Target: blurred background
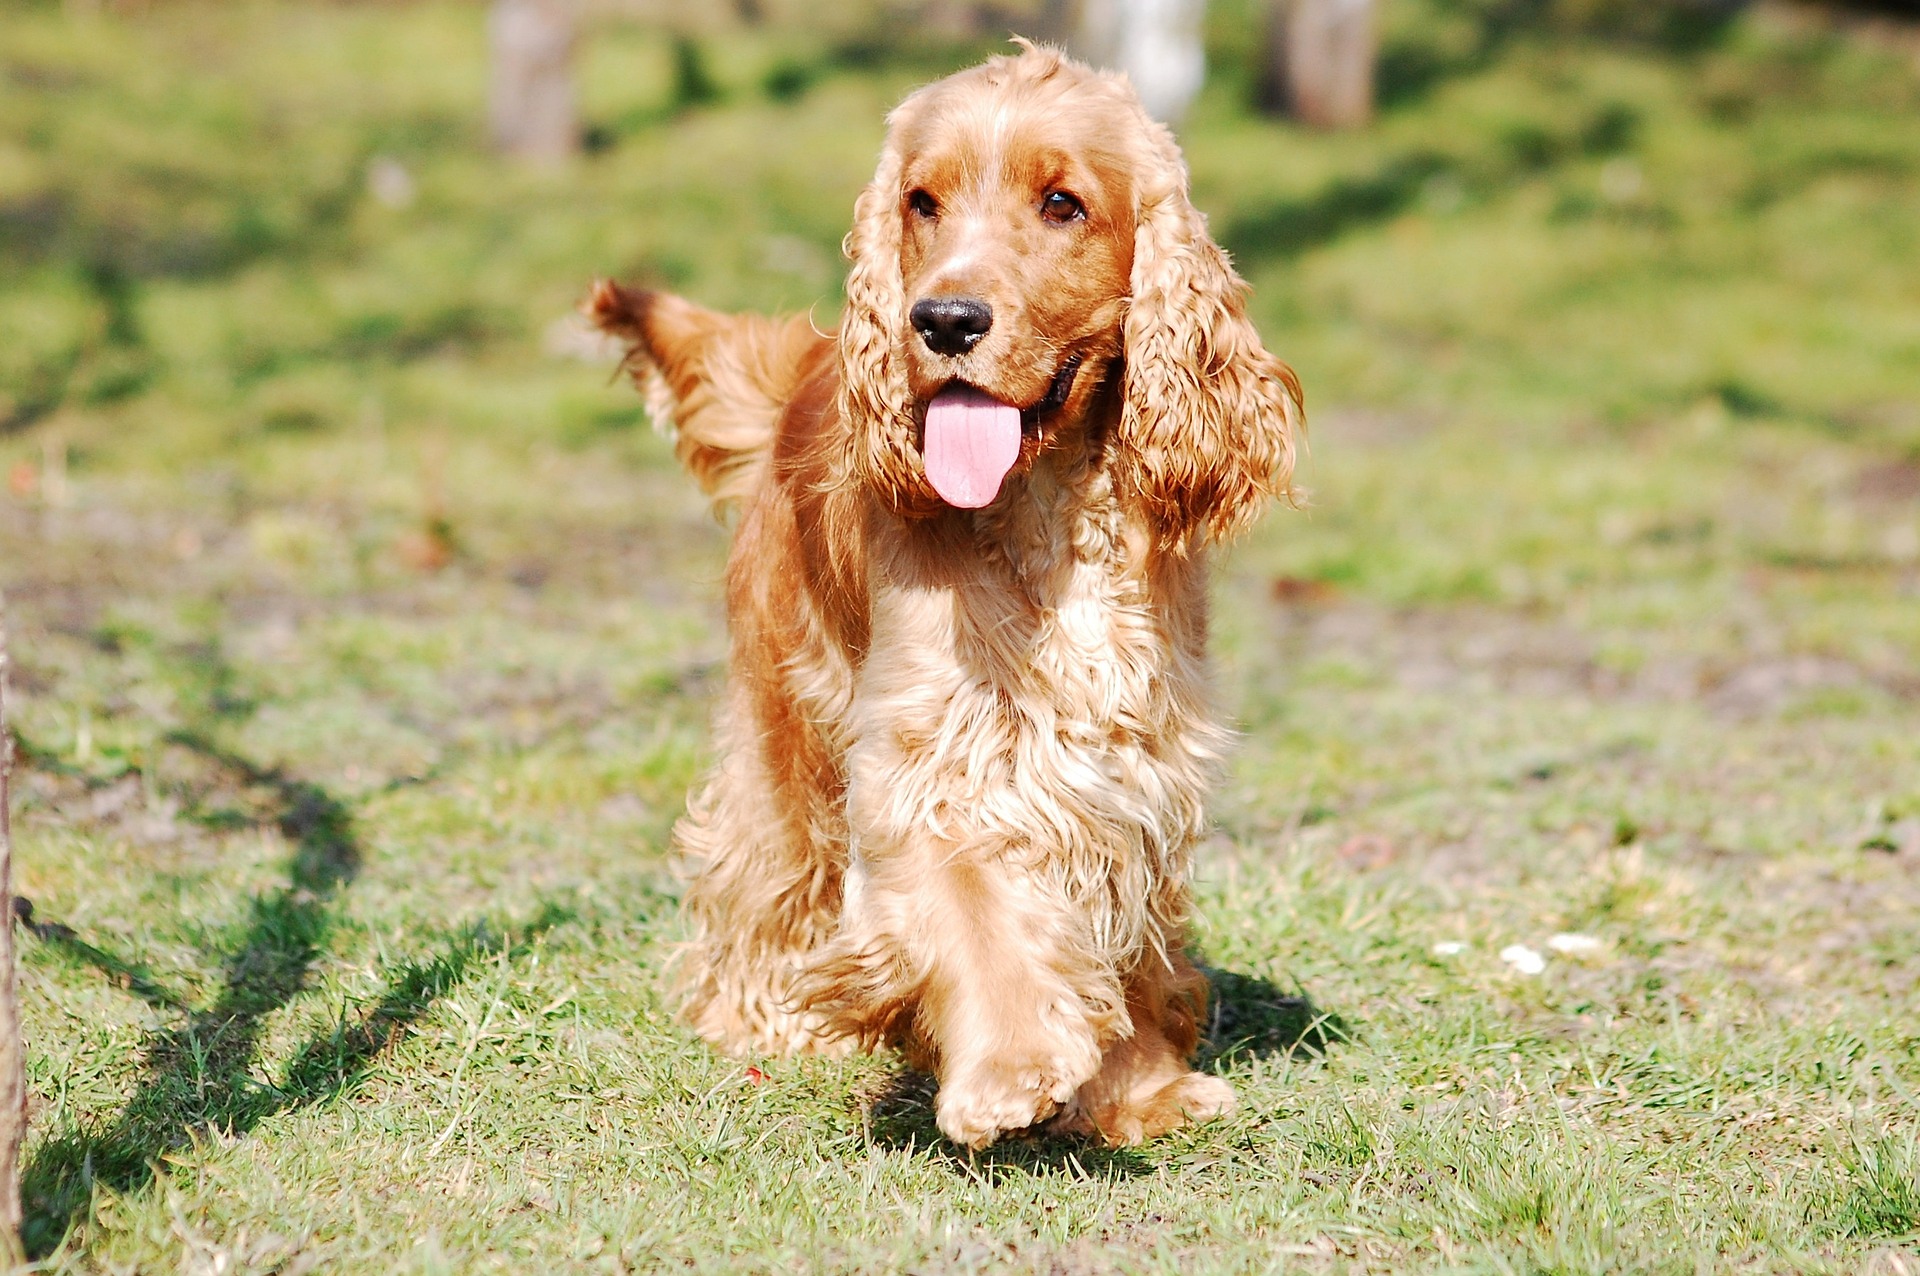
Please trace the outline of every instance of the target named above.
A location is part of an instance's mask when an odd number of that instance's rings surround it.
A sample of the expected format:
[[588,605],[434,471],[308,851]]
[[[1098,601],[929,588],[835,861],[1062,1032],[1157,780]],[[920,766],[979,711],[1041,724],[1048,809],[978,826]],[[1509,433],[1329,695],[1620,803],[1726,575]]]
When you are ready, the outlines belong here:
[[[203,461],[251,471],[338,448],[372,428],[525,448],[632,447],[638,409],[565,360],[605,355],[565,320],[585,281],[601,273],[672,286],[719,307],[835,311],[850,201],[872,166],[886,109],[911,87],[1003,47],[1008,31],[1034,32],[1133,71],[1183,134],[1199,200],[1252,283],[1261,327],[1307,382],[1324,460],[1364,437],[1473,421],[1573,435],[1761,427],[1892,450],[1874,491],[1899,489],[1915,442],[1915,30],[1912,7],[1584,0],[1146,0],[684,5],[627,0],[215,5],[152,0],[50,0],[7,7],[0,103],[0,439],[15,503],[43,502],[98,471],[183,478]],[[1912,510],[1895,505],[1819,552],[1912,559]],[[1390,569],[1317,557],[1297,566],[1314,578]],[[1453,587],[1403,562],[1390,570],[1399,591]],[[369,515],[400,516],[403,499],[366,492]],[[1456,573],[1493,575],[1506,553],[1455,564]],[[1791,523],[1792,512],[1760,507],[1737,518]]]
[[876,154],[883,110],[909,88],[1003,46],[1007,31],[1035,32],[1135,74],[1162,115],[1181,122],[1200,199],[1257,290],[1268,338],[1302,368],[1315,406],[1527,418],[1619,428],[1698,409],[1887,439],[1912,433],[1912,69],[1919,37],[1899,5],[1871,11],[1705,0],[1610,5],[1606,0],[1108,0],[807,6],[762,0],[693,6],[620,0],[504,0],[499,4],[182,4],[160,0],[68,0],[8,9],[0,187],[0,439],[15,454],[28,434],[68,437],[73,465],[104,458],[104,432],[179,445],[340,429],[377,403],[456,397],[487,377],[552,388],[538,413],[512,413],[559,440],[614,428],[586,378],[548,367],[530,383],[517,367],[574,341],[554,324],[597,271],[654,280],[727,307],[833,307],[851,198]]
[[[1906,1060],[1920,966],[1920,12],[1789,0],[9,0],[0,8],[0,550],[16,662],[20,888],[39,908],[23,958],[37,1141],[27,1171],[29,1243],[151,1268],[175,1261],[183,1218],[222,1236],[242,1216],[285,1231],[275,1175],[322,1147],[347,1203],[290,1190],[323,1236],[493,1225],[449,1198],[555,1135],[545,1118],[589,1083],[484,1064],[533,1132],[457,1131],[434,1077],[466,1068],[479,1037],[437,1007],[483,957],[555,926],[540,970],[500,994],[546,1024],[574,987],[599,1058],[670,1059],[687,1075],[731,1065],[687,1050],[656,999],[677,886],[665,836],[706,753],[705,718],[723,666],[718,581],[726,540],[574,309],[596,275],[673,287],[715,308],[812,311],[834,324],[852,201],[874,166],[887,110],[914,87],[1036,34],[1119,66],[1178,124],[1197,201],[1253,286],[1259,328],[1305,382],[1312,446],[1304,512],[1277,510],[1223,561],[1218,579],[1221,698],[1246,731],[1203,865],[1201,941],[1211,960],[1244,973],[1225,1022],[1264,1022],[1279,986],[1369,1025],[1386,1075],[1472,1036],[1511,1035],[1553,1103],[1557,1041],[1583,1040],[1595,1074],[1666,1085],[1680,1018],[1774,1059],[1838,1039]],[[311,1116],[405,1036],[415,1065],[365,1092],[431,1150],[388,1210],[354,1184],[385,1181],[391,1157]],[[1428,955],[1582,927],[1611,962],[1536,997],[1489,958],[1448,974]],[[1837,1131],[1858,1092],[1789,1082],[1740,1130],[1757,1157],[1844,1156],[1765,1123],[1777,1109]],[[1397,989],[1467,988],[1510,1023],[1436,1044]],[[1680,1218],[1719,1219],[1688,1175],[1744,1173],[1737,1158],[1660,1127],[1677,1144]],[[1727,1201],[1777,1198],[1793,1245],[1825,1214],[1772,1187],[1729,1186]],[[1846,1236],[1920,1227],[1910,1189]],[[156,1163],[229,1167],[144,1196]],[[713,1237],[729,1235],[737,1201],[698,1198]],[[276,1120],[256,1166],[229,1141]],[[699,1126],[671,1085],[644,1101]],[[1380,1082],[1381,1120],[1400,1119],[1399,1081]]]
[[1246,569],[1304,597],[1357,596],[1390,606],[1468,601],[1575,614],[1692,664],[1739,665],[1711,636],[1764,631],[1768,659],[1835,660],[1904,678],[1920,636],[1913,594],[1920,556],[1919,28],[1913,7],[1684,0],[940,0],[819,6],[763,0],[697,6],[624,0],[317,3],[53,0],[9,5],[0,19],[0,440],[10,575],[23,608],[63,569],[88,615],[124,553],[195,573],[238,571],[341,593],[402,587],[447,571],[468,582],[588,574],[610,588],[630,584],[630,485],[661,482],[663,450],[572,308],[598,274],[674,287],[714,307],[835,313],[850,204],[874,163],[886,110],[910,89],[1033,32],[1132,72],[1183,136],[1198,201],[1253,286],[1257,322],[1308,387],[1315,512],[1271,520]]

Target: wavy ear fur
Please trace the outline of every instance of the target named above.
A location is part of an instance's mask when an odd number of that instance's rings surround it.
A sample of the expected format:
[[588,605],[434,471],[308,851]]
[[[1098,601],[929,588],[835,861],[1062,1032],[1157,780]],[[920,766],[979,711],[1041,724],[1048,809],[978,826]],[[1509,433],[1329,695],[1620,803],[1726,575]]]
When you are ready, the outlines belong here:
[[896,514],[928,514],[940,506],[918,462],[917,430],[905,373],[892,356],[899,327],[904,321],[904,284],[901,273],[902,222],[901,155],[892,135],[898,131],[899,115],[897,111],[875,176],[856,201],[853,226],[843,242],[843,252],[852,263],[846,284],[846,304],[839,336],[841,377],[838,407],[852,435],[850,462],[854,478],[881,498]]
[[1304,428],[1301,387],[1293,371],[1266,351],[1245,312],[1246,285],[1208,234],[1205,219],[1189,201],[1185,166],[1170,131],[1142,116],[1147,152],[1139,178],[1139,214],[1131,279],[1132,302],[1125,328],[1124,400],[1113,459],[1119,491],[1141,504],[1168,548],[1230,537],[1248,526],[1269,497],[1291,498],[1296,442]]

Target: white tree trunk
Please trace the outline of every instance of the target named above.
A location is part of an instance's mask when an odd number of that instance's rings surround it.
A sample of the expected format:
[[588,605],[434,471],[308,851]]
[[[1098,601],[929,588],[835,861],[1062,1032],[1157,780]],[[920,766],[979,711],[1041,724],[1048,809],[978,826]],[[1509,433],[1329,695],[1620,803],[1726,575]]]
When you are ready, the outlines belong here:
[[1276,99],[1293,117],[1316,127],[1339,129],[1365,125],[1373,114],[1376,40],[1374,0],[1276,0],[1269,77]]
[[495,0],[489,23],[493,59],[490,110],[494,145],[504,153],[539,163],[558,163],[577,151],[580,139],[573,76],[576,37],[574,0]]
[[1205,61],[1202,31],[1206,0],[1083,0],[1073,51],[1091,64],[1126,73],[1149,113],[1168,124],[1179,123],[1205,81]]
[[19,1159],[25,1128],[24,1046],[19,1017],[15,972],[10,809],[13,739],[7,715],[9,672],[5,598],[0,593],[0,1234],[0,1246],[9,1258],[19,1257],[21,1214]]

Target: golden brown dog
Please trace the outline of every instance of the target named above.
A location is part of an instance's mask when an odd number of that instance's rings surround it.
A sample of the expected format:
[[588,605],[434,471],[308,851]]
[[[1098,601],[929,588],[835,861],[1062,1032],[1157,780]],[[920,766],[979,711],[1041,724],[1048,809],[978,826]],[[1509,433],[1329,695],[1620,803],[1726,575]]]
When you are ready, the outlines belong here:
[[894,112],[877,174],[856,203],[845,314],[837,338],[817,335],[806,320],[722,316],[675,297],[598,284],[589,307],[601,326],[631,342],[630,365],[700,483],[740,519],[727,574],[732,669],[717,728],[720,757],[675,835],[700,868],[686,900],[694,935],[681,967],[685,1016],[723,1049],[783,1053],[894,1044],[937,1073],[939,1128],[974,1149],[1039,1122],[1125,1144],[1230,1110],[1231,1087],[1190,1067],[1207,986],[1184,952],[1192,848],[1207,826],[1202,804],[1227,738],[1207,700],[1207,552],[1289,488],[1301,416],[1299,383],[1264,347],[1244,314],[1244,288],[1189,201],[1179,148],[1121,80],[1029,46],[919,90]]

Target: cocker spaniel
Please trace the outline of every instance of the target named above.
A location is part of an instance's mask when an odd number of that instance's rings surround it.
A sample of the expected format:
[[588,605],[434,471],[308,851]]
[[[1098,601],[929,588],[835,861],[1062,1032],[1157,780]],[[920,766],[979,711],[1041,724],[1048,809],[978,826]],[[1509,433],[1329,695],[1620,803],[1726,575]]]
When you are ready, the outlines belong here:
[[1299,384],[1245,317],[1245,288],[1189,201],[1181,152],[1122,79],[1025,43],[1021,50],[920,89],[894,112],[876,176],[856,201],[845,312],[837,337],[818,334],[807,320],[720,315],[668,294],[596,284],[588,309],[601,328],[630,342],[629,366],[698,482],[739,520],[727,573],[731,673],[717,722],[719,757],[675,835],[699,869],[685,900],[694,936],[679,964],[684,1016],[724,1050],[781,1054],[893,1045],[938,1076],[937,1125],[969,1149],[1036,1125],[1128,1144],[1231,1110],[1230,1085],[1191,1068],[1208,986],[1184,951],[1192,855],[1227,734],[1208,701],[1207,552],[1289,491],[1302,414]]

